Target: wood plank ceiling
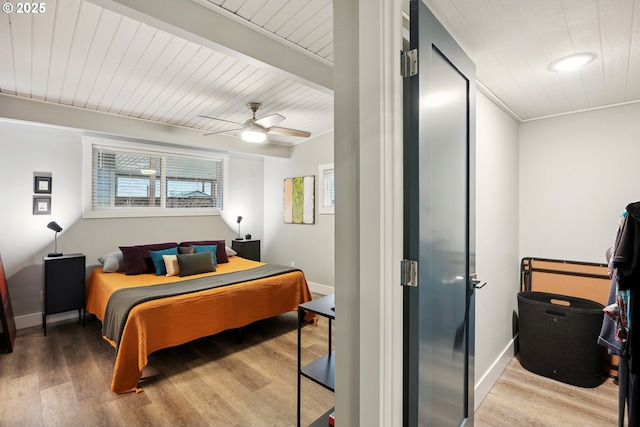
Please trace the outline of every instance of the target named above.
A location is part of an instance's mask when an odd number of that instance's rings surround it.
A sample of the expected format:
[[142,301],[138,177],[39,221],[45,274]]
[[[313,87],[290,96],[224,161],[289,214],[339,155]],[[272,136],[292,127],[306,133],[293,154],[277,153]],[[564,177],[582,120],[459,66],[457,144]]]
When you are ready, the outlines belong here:
[[[333,99],[331,87],[295,77],[290,71],[279,72],[279,65],[265,64],[268,53],[257,61],[246,54],[232,55],[229,47],[203,42],[203,36],[192,36],[172,22],[164,27],[160,11],[154,20],[139,19],[142,13],[120,13],[119,6],[135,8],[131,0],[47,0],[45,13],[36,14],[2,13],[0,19],[0,94],[144,120],[206,132],[218,132],[237,127],[231,124],[199,117],[205,115],[241,123],[251,116],[246,104],[255,100],[264,104],[257,117],[278,112],[286,117],[281,126],[310,131],[314,137],[333,129]],[[518,120],[523,121],[575,111],[640,101],[640,0],[539,0],[531,2],[496,0],[425,0],[429,6],[476,63],[479,85]],[[175,0],[172,4],[165,0],[164,5],[192,5],[249,29],[261,37],[277,41],[325,66],[331,67],[333,60],[332,0]],[[596,53],[596,59],[579,71],[567,74],[548,71],[550,61],[570,54],[584,51]],[[248,50],[261,51],[260,39],[249,38],[246,32],[242,41]],[[271,142],[283,145],[296,144],[301,138],[271,136]],[[153,8],[149,0],[137,1]]]
[[[246,103],[255,101],[264,103],[257,117],[277,112],[287,118],[279,126],[307,130],[316,136],[333,128],[333,98],[330,91],[320,91],[243,59],[231,56],[83,0],[48,0],[46,13],[37,14],[4,13],[0,20],[0,92],[27,98],[211,132],[218,132],[239,127],[229,123],[198,117],[206,115],[240,123],[252,117]],[[310,12],[286,6],[287,2],[273,0],[267,3],[281,5],[272,12],[259,14],[263,23],[306,49],[313,48],[322,59],[331,58],[331,0],[315,0]],[[269,135],[270,142],[289,144],[298,142],[301,138]],[[325,17],[322,24],[313,26],[314,31],[300,18],[315,19],[319,15]],[[290,24],[297,21],[303,24],[303,30]],[[236,11],[246,13],[246,8],[241,8]]]

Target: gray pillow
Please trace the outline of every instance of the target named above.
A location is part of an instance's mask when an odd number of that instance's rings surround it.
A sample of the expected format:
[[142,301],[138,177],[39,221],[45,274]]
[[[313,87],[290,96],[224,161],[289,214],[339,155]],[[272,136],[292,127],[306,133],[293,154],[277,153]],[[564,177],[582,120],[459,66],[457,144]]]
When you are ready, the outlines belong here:
[[178,254],[177,259],[179,267],[179,276],[182,277],[197,274],[216,271],[213,261],[213,255],[212,251],[207,251],[203,252],[190,254]]
[[119,250],[102,256],[97,259],[102,264],[103,272],[107,273],[116,272],[120,272],[124,271],[124,262],[123,253]]

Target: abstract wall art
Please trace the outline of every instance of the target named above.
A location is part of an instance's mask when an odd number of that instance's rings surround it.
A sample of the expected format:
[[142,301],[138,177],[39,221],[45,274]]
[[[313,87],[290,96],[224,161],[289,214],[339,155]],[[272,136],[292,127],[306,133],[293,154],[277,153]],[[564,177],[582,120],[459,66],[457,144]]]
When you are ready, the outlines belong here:
[[284,223],[291,224],[315,224],[315,175],[302,177],[288,178],[284,180]]

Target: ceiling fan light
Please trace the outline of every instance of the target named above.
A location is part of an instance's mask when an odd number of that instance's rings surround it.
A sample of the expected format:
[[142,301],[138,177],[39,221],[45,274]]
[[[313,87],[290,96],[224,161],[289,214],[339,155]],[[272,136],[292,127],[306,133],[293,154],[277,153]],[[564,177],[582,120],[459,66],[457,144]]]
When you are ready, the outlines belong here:
[[548,68],[553,71],[571,71],[576,69],[594,60],[596,55],[592,53],[578,53],[580,54],[571,55],[554,61],[550,64]]
[[246,127],[242,130],[241,135],[242,139],[246,142],[257,143],[261,143],[265,142],[266,138],[266,132],[263,128],[256,126],[252,126],[250,127]]

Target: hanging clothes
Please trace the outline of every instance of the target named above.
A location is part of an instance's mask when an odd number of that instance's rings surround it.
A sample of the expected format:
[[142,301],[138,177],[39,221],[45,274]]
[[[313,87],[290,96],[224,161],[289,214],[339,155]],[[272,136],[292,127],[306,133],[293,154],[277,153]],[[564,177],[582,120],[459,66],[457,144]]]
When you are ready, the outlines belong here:
[[[616,330],[616,339],[624,343],[624,349],[619,361],[620,401],[626,400],[629,427],[640,427],[640,327],[634,327],[634,319],[640,319],[640,305],[637,301],[640,297],[640,202],[634,202],[626,206],[626,216],[623,221],[611,260],[616,280],[616,299],[618,320]],[[624,410],[622,410],[619,421],[619,425],[623,425],[624,419]]]
[[621,311],[617,299],[619,293],[617,283],[617,275],[615,269],[613,271],[610,290],[608,298],[607,305],[603,310],[605,314],[601,330],[598,339],[598,344],[606,348],[609,354],[613,354],[619,356],[623,356],[625,351],[626,339],[623,339],[626,333],[626,328],[623,332],[623,326],[626,321],[626,315],[624,320],[620,315]]
[[611,354],[615,354],[619,356],[623,355],[626,346],[621,343],[626,343],[628,334],[629,300],[630,295],[629,290],[621,290],[618,285],[618,277],[615,270],[614,261],[614,257],[617,252],[623,230],[628,213],[626,208],[621,213],[619,218],[614,240],[613,245],[607,252],[608,274],[611,279],[611,286],[607,304],[603,311],[606,315],[604,318],[601,333],[598,339],[599,344],[606,347]]

